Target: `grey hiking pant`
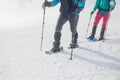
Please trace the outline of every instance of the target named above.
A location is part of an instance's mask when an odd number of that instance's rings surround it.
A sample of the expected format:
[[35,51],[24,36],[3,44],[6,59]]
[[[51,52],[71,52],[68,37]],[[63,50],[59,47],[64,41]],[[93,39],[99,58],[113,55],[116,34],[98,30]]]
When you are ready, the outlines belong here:
[[79,15],[75,15],[77,16],[73,15],[66,17],[60,14],[59,18],[58,19],[56,27],[56,31],[54,32],[61,32],[63,26],[68,20],[70,24],[70,29],[72,33],[72,34],[76,34],[77,32],[77,26],[79,18]]

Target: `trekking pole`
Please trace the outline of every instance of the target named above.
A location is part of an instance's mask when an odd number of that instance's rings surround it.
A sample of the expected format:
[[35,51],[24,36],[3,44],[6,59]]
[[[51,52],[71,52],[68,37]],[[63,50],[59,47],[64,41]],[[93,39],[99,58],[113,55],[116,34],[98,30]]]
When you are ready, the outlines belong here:
[[70,60],[72,60],[73,52],[73,46],[71,49],[71,55]]
[[88,31],[90,24],[92,16],[92,14],[90,14],[89,22],[88,25],[85,37],[87,36]]
[[[42,29],[41,38],[40,51],[42,50],[43,37],[44,31],[45,18],[45,14],[46,8],[45,6],[43,14],[43,18]],[[44,1],[46,2],[47,0]]]

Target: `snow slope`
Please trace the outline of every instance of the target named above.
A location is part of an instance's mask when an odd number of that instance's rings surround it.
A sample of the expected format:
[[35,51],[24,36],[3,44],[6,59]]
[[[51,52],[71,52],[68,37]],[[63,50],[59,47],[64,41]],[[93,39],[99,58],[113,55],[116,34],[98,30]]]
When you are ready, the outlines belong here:
[[[78,43],[80,47],[76,49],[73,50],[73,60],[69,60],[71,50],[67,49],[71,40],[71,33],[69,27],[69,23],[66,23],[63,28],[62,32],[61,45],[62,46],[64,47],[64,51],[60,53],[49,55],[43,53],[47,50],[51,49],[53,40],[53,36],[55,29],[56,22],[59,15],[59,5],[53,8],[46,8],[45,22],[44,35],[42,51],[40,51],[41,32],[42,26],[43,10],[41,9],[41,5],[43,1],[35,0],[3,0],[5,1],[0,1],[0,3],[3,8],[0,8],[1,12],[0,15],[0,49],[0,80],[120,80],[120,47],[120,35],[119,31],[120,31],[119,25],[120,27],[119,20],[120,22],[119,16],[120,10],[119,5],[120,1],[117,1],[118,5],[117,5],[115,10],[111,13],[111,17],[108,24],[107,29],[106,35],[105,35],[107,39],[105,42],[88,42],[85,38],[85,36],[88,24],[89,18],[89,14],[92,9],[94,5],[95,0],[91,1],[92,2],[87,1],[86,4],[85,9],[81,12],[78,27],[79,36]],[[94,17],[93,15],[91,22],[88,33],[88,35],[90,34]],[[101,22],[98,28],[96,37],[99,37],[100,27],[101,29]]]

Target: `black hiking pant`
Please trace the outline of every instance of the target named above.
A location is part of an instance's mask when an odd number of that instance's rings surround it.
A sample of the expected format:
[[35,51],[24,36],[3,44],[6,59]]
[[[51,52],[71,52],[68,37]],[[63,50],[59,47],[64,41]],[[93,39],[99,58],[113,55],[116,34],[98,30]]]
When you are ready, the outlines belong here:
[[68,20],[70,24],[70,29],[72,33],[72,34],[76,34],[77,32],[77,26],[79,18],[79,15],[74,16],[76,15],[67,16],[67,17],[62,15],[61,13],[58,19],[55,32],[61,32],[63,26]]
[[58,19],[55,32],[54,37],[53,48],[59,48],[60,44],[61,35],[61,31],[64,24],[68,21],[69,21],[70,25],[70,29],[72,33],[72,41],[71,39],[72,43],[77,43],[78,34],[77,31],[77,27],[79,16],[80,15],[74,16],[76,15],[73,15],[66,17],[60,14],[59,18]]

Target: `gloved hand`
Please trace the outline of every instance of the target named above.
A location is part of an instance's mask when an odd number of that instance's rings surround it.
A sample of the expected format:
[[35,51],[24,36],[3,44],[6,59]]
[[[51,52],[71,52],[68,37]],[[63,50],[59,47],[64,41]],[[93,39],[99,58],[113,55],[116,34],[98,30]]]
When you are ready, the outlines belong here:
[[51,7],[51,2],[46,1],[46,3],[45,1],[42,5],[42,8],[45,9],[45,7]]
[[91,15],[93,15],[95,11],[93,11],[95,10],[91,11]]
[[115,3],[114,1],[110,1],[110,7],[112,7],[116,4]]
[[115,8],[116,3],[114,1],[110,1],[109,13],[110,12]]
[[44,8],[46,7],[44,3],[42,3],[42,9],[46,9]]

